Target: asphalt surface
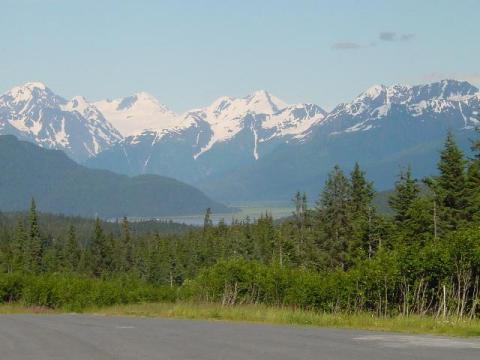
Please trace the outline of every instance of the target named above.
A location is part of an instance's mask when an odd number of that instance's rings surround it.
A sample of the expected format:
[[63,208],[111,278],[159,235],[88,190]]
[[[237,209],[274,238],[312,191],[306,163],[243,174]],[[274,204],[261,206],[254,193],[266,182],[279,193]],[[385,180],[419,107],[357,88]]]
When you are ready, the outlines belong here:
[[456,360],[480,359],[480,339],[390,334],[363,331],[220,322],[124,317],[109,317],[81,315],[0,315],[0,360],[47,360],[66,359],[70,360],[85,359],[91,360],[104,359],[162,359],[179,360],[226,359],[230,360],[267,359],[297,359],[368,360],[385,359],[396,360],[415,359]]

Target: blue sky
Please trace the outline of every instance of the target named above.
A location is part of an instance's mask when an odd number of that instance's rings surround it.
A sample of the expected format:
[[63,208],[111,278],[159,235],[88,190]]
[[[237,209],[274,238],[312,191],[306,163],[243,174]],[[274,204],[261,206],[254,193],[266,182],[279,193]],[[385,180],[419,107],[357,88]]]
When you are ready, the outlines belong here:
[[260,0],[254,1],[204,0],[177,1],[105,0],[3,0],[0,15],[0,92],[27,81],[43,81],[56,92],[66,97],[83,95],[92,100],[125,96],[138,91],[149,91],[176,112],[205,105],[222,95],[242,96],[258,89],[265,89],[288,102],[313,102],[328,109],[340,102],[347,101],[373,84],[414,83],[430,82],[442,78],[460,78],[480,86],[480,0],[420,0],[412,1],[368,0],[304,1]]

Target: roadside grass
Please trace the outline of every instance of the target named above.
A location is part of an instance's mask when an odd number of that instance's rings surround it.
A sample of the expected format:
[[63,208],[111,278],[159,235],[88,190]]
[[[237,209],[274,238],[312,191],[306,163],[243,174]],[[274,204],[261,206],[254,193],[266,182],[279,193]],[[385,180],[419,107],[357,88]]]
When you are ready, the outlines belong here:
[[[380,331],[457,336],[480,336],[480,319],[461,319],[455,318],[439,319],[429,316],[422,316],[414,315],[407,317],[402,316],[390,317],[381,317],[367,313],[349,314],[341,313],[333,314],[297,309],[276,307],[261,305],[247,305],[225,306],[219,304],[180,302],[175,303],[154,303],[119,305],[104,307],[87,308],[82,313],[110,316],[132,316],[155,317],[201,320],[216,320],[291,325],[359,329]],[[61,310],[54,310],[42,307],[25,307],[20,304],[2,304],[0,308],[0,314],[12,314],[27,313],[46,314],[61,313]]]
[[19,303],[5,303],[0,305],[0,315],[3,314],[54,314],[64,312],[57,309],[52,309],[47,307],[39,306],[26,306]]
[[247,305],[225,306],[218,304],[181,303],[161,303],[118,305],[106,308],[91,309],[87,311],[105,315],[117,315],[195,319],[237,321],[291,325],[346,328],[385,331],[460,336],[480,336],[480,320],[460,319],[455,318],[439,319],[429,316],[412,316],[380,317],[368,313],[350,314],[339,314],[323,313],[306,310],[274,307],[262,305]]

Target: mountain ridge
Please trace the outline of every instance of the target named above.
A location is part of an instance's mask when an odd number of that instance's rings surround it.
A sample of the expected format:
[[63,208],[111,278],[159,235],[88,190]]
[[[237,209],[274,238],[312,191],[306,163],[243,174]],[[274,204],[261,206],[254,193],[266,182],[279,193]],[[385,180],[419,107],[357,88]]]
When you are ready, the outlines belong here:
[[[138,93],[130,97],[104,101],[119,111],[120,120],[138,128],[129,136],[118,136],[106,145],[94,147],[89,156],[85,156],[80,160],[92,168],[106,169],[129,175],[154,173],[172,177],[200,187],[210,194],[220,193],[219,198],[230,199],[228,193],[239,194],[240,198],[257,196],[257,190],[264,187],[270,182],[283,183],[279,177],[288,178],[290,183],[273,193],[265,188],[261,196],[271,195],[267,200],[275,200],[281,192],[296,191],[304,187],[312,189],[312,182],[321,182],[326,172],[315,167],[330,167],[334,159],[341,165],[350,166],[353,158],[371,167],[379,187],[391,186],[392,178],[382,177],[380,169],[385,166],[399,166],[407,162],[417,162],[414,153],[426,162],[438,148],[447,130],[451,129],[458,134],[465,151],[469,151],[466,140],[479,124],[471,115],[480,105],[479,89],[465,81],[443,80],[437,82],[412,86],[396,84],[389,86],[375,84],[348,102],[339,104],[329,112],[314,104],[290,104],[261,89],[243,97],[221,96],[209,105],[179,114],[174,113],[148,93]],[[61,97],[53,97],[48,107],[59,106],[62,110],[80,113],[90,134],[95,125],[87,125],[88,116],[100,118],[102,101],[90,103],[80,96],[59,105]],[[140,108],[141,102],[149,102],[153,107]],[[169,119],[153,116],[151,111],[165,115]],[[142,116],[149,116],[149,129],[144,129],[146,121]],[[102,115],[108,125],[110,119]],[[429,164],[425,169],[434,170]],[[276,173],[283,166],[285,171]]]
[[116,174],[106,170],[90,169],[76,163],[60,150],[45,149],[28,142],[18,140],[14,135],[1,135],[0,140],[0,199],[0,210],[5,211],[27,210],[31,198],[35,198],[40,208],[46,212],[92,217],[96,216],[111,218],[126,216],[135,217],[151,217],[200,214],[209,208],[216,212],[228,212],[232,210],[212,200],[198,189],[174,179],[155,175],[144,175],[133,177]]
[[46,148],[63,150],[71,157],[79,161],[84,161],[89,157],[93,156],[110,146],[115,142],[121,139],[121,135],[117,131],[104,117],[101,112],[81,97],[76,97],[71,100],[67,100],[55,94],[44,84],[40,82],[31,82],[13,88],[0,96],[0,135],[14,135],[20,138],[37,144]]
[[311,130],[308,137],[298,140],[293,139],[289,144],[283,144],[259,161],[221,177],[207,178],[196,184],[205,191],[225,200],[238,197],[244,199],[252,198],[259,200],[284,199],[299,190],[308,192],[310,196],[316,196],[331,168],[338,163],[348,172],[357,161],[364,168],[379,190],[384,190],[392,187],[401,168],[411,165],[417,177],[435,175],[436,163],[447,132],[452,131],[464,152],[469,153],[472,138],[476,138],[475,129],[480,123],[472,114],[480,110],[480,97],[477,88],[466,82],[446,80],[423,87],[419,86],[374,87],[361,94],[349,103],[340,104],[329,113],[322,122],[317,123]]

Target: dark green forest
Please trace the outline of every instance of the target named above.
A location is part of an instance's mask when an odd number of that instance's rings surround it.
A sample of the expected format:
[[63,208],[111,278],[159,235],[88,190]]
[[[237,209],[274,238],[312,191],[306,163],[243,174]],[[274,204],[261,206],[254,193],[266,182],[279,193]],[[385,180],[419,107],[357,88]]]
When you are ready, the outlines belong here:
[[325,184],[319,184],[320,193],[315,207],[309,208],[306,196],[298,192],[294,197],[295,210],[291,217],[279,223],[274,221],[268,213],[253,222],[247,219],[229,224],[222,222],[214,225],[207,210],[203,227],[191,227],[169,223],[130,223],[126,218],[116,223],[39,214],[33,200],[30,213],[4,214],[0,216],[0,301],[17,301],[53,307],[66,305],[77,309],[90,304],[106,305],[116,303],[183,299],[221,303],[225,305],[260,303],[336,312],[368,311],[379,315],[416,314],[440,316],[479,317],[480,311],[480,140],[472,141],[472,158],[467,158],[458,147],[452,134],[448,134],[438,160],[438,176],[422,179],[415,179],[410,168],[401,169],[395,187],[388,200],[392,214],[380,214],[373,202],[375,195],[374,186],[358,163],[349,174],[337,166],[332,169]]
[[105,170],[91,169],[76,163],[61,151],[46,149],[26,141],[21,141],[12,135],[0,135],[0,210],[16,211],[28,208],[30,200],[34,197],[42,211],[53,213],[62,213],[67,215],[98,216],[105,218],[115,218],[128,214],[133,217],[142,217],[197,214],[208,207],[223,213],[228,213],[234,210],[212,200],[199,190],[191,186],[171,178],[148,174],[132,177],[116,174]]

